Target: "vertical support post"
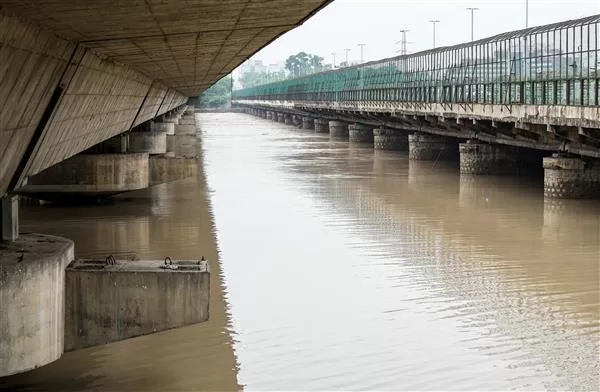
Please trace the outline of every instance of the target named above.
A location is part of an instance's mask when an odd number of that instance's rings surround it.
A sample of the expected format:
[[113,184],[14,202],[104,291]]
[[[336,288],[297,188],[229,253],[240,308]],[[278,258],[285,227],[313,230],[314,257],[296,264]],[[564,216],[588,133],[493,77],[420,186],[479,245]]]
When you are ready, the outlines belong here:
[[1,198],[0,205],[0,221],[1,219],[0,233],[2,241],[14,241],[18,238],[19,232],[18,215],[19,217],[18,204],[18,196],[14,195],[6,195]]
[[120,134],[120,153],[126,153],[128,152],[129,144],[129,134],[127,133],[125,134]]

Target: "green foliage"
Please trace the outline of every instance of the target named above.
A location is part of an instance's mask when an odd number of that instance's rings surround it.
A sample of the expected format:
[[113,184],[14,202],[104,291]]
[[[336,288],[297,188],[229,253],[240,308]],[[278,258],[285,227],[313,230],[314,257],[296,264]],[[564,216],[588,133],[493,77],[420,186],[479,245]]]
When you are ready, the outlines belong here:
[[283,80],[287,77],[283,72],[277,72],[271,73],[251,71],[252,72],[247,72],[241,75],[239,81],[242,87],[242,88],[246,88]]
[[305,52],[300,52],[296,54],[289,56],[286,61],[285,67],[290,73],[292,77],[296,77],[310,74],[322,71],[323,69],[323,58],[317,55],[309,54]]
[[218,81],[212,86],[204,92],[202,94],[200,98],[200,107],[217,107],[222,106],[228,103],[230,99],[231,89],[231,85],[232,81],[231,76],[226,76]]

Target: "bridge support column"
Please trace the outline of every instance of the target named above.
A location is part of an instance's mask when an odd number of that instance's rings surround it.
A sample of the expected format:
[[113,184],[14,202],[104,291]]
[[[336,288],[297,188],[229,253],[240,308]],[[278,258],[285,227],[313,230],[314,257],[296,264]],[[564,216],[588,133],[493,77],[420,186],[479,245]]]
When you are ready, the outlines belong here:
[[196,120],[194,114],[190,114],[186,111],[175,126],[175,135],[196,135],[197,132],[196,127]]
[[374,141],[373,129],[369,126],[361,124],[350,124],[348,128],[349,128],[349,142],[362,142],[373,143]]
[[15,241],[18,237],[19,234],[18,195],[7,195],[7,196],[0,198],[0,218],[1,222],[0,231],[0,241]]
[[314,120],[314,128],[316,133],[329,133],[329,121],[325,119],[318,118]]
[[396,130],[381,127],[373,130],[374,140],[374,148],[378,150],[408,150],[408,139],[406,133],[402,131]]
[[423,133],[417,132],[408,136],[409,146],[409,159],[414,160],[449,160],[458,157],[458,143],[442,136],[425,134]]
[[293,125],[293,116],[289,114],[286,114],[284,119],[285,125]]
[[311,117],[306,117],[306,116],[302,118],[302,128],[305,129],[314,129],[314,127],[315,123],[313,118]]
[[346,122],[340,121],[329,121],[329,127],[330,135],[331,137],[348,138],[349,133],[348,129],[348,125]]
[[271,120],[272,120],[272,116],[273,112],[270,111],[266,111],[266,115],[265,118]]
[[150,123],[150,131],[155,132],[163,132],[167,135],[174,135],[175,133],[175,126],[174,122],[152,121]]
[[553,154],[553,157],[547,157],[543,159],[544,174],[544,195],[549,198],[572,199],[591,199],[600,198],[600,160],[585,160],[577,157],[567,156],[560,154]]
[[163,154],[167,153],[167,133],[163,131],[145,132],[131,132],[129,135],[129,152],[134,153]]
[[460,174],[467,174],[479,175],[488,174],[505,174],[516,173],[517,169],[517,156],[516,151],[513,147],[481,143],[479,142],[468,141],[459,145],[460,155]]
[[278,113],[277,116],[277,121],[280,123],[285,123],[285,113]]
[[64,238],[37,234],[23,234],[14,241],[8,243],[0,249],[0,321],[0,377],[28,371],[52,362],[60,358],[64,348],[65,304],[64,284],[65,268],[74,257],[74,243]]

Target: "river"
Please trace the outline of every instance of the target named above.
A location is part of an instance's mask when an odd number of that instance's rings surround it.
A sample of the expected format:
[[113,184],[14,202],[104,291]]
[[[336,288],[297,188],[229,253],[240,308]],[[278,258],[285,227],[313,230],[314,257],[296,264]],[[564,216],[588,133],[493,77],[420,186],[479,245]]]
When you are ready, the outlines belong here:
[[202,171],[194,178],[120,196],[114,204],[89,207],[22,206],[22,229],[73,238],[78,257],[133,256],[140,258],[196,258],[202,254],[210,260],[213,273],[210,321],[204,324],[66,354],[54,364],[0,381],[0,385],[27,390],[359,390],[600,390],[600,202],[544,200],[542,177],[460,177],[456,163],[408,161],[406,153],[379,151],[243,114],[200,114],[200,138],[187,141],[186,148],[199,151]]

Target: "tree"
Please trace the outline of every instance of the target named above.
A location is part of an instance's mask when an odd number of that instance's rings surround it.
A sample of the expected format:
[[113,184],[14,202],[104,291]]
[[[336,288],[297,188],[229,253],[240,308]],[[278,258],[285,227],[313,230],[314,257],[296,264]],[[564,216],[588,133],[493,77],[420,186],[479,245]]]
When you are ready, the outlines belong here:
[[231,76],[226,76],[218,81],[208,89],[202,93],[200,101],[200,107],[217,107],[225,105],[229,102],[231,91],[231,85],[232,81]]
[[305,75],[321,71],[323,68],[323,58],[317,55],[309,54],[305,52],[301,52],[290,56],[286,59],[286,63],[285,68],[290,72],[291,76],[296,77]]

